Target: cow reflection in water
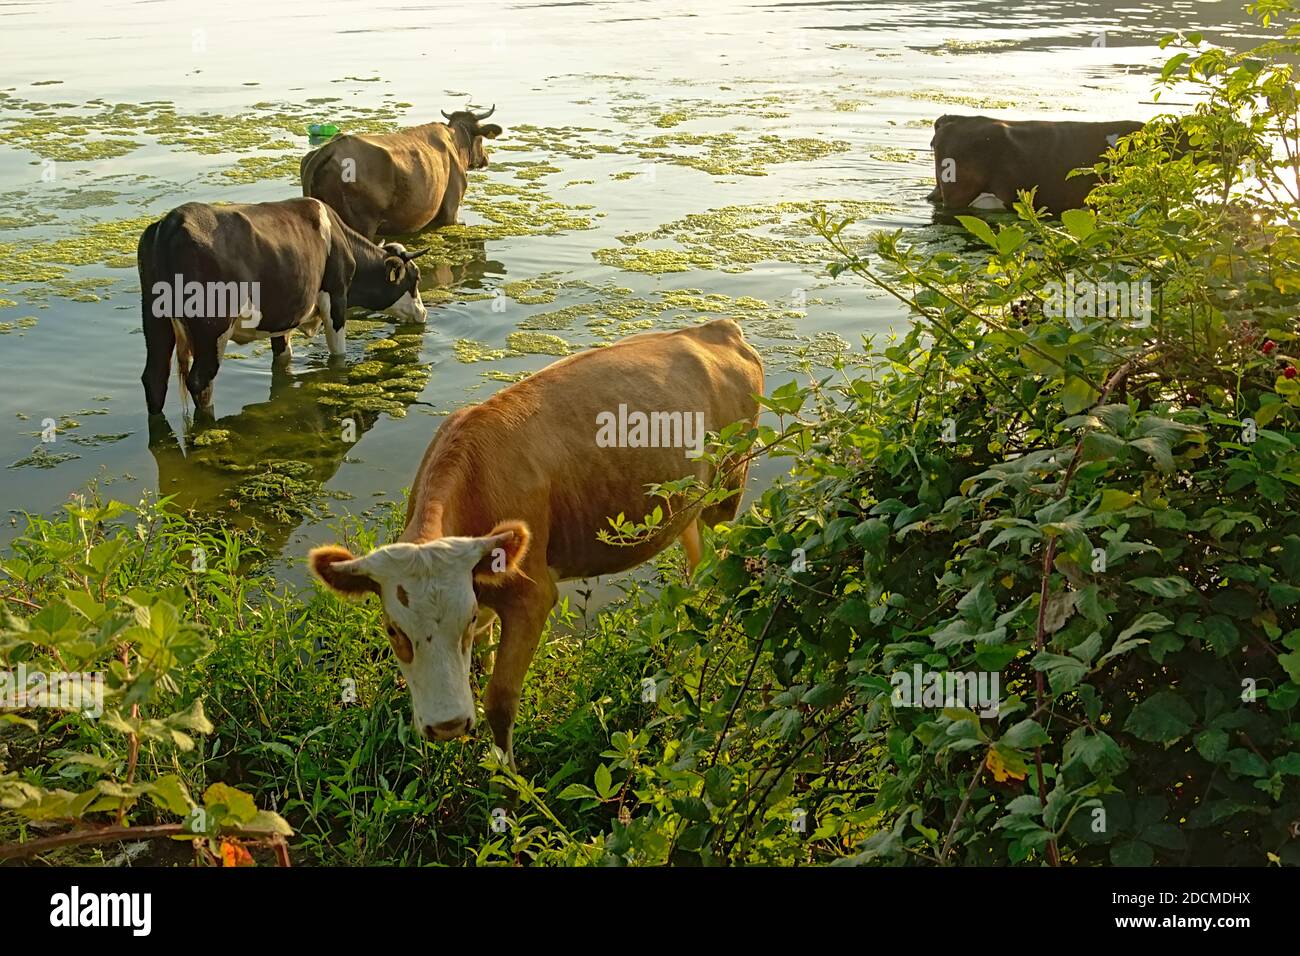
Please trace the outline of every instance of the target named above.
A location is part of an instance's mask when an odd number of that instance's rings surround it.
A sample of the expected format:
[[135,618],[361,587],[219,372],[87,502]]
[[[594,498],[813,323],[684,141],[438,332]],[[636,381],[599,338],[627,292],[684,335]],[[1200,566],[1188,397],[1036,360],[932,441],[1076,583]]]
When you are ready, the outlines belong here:
[[269,400],[246,405],[237,413],[205,422],[179,437],[166,417],[156,416],[150,421],[150,448],[158,467],[159,496],[172,496],[178,510],[219,515],[239,527],[258,525],[264,535],[263,547],[277,551],[285,545],[294,527],[320,509],[323,485],[334,477],[351,448],[386,412],[404,410],[417,400],[429,379],[429,367],[419,362],[419,334],[398,329],[394,339],[400,346],[369,353],[363,361],[295,373],[287,368],[273,367]]

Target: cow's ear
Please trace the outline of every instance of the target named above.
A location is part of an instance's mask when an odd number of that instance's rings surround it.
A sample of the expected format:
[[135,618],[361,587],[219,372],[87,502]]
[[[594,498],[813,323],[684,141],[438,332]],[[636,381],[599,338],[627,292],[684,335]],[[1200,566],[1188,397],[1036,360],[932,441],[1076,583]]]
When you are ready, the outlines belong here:
[[338,593],[351,596],[359,596],[368,593],[380,594],[380,588],[377,582],[363,571],[358,569],[359,560],[347,548],[332,545],[313,549],[309,554],[309,563],[313,572],[330,588]]
[[532,533],[523,521],[506,521],[497,524],[485,538],[481,539],[484,549],[484,556],[474,567],[474,578],[479,584],[498,584],[520,572],[520,566],[528,551]]
[[385,257],[384,264],[388,283],[395,285],[400,284],[405,274],[406,262],[399,256],[392,255]]
[[502,127],[496,124],[483,124],[478,127],[478,134],[486,138],[493,139],[498,137],[503,131]]

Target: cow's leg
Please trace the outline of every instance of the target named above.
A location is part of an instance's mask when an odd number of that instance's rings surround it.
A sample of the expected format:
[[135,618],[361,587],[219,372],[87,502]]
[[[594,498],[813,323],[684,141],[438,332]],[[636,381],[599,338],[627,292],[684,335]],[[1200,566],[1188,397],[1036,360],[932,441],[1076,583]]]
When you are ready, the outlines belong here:
[[[490,640],[494,622],[497,618],[496,612],[486,607],[481,607],[474,624],[474,632],[473,641],[476,648],[483,647],[488,644]],[[489,648],[476,655],[475,660],[476,666],[490,674],[494,669],[495,663],[495,652]]]
[[346,319],[346,298],[321,291],[318,300],[318,307],[325,318],[324,325],[328,348],[331,355],[344,355],[346,351],[345,325]]
[[145,367],[141,379],[145,392],[148,415],[161,414],[165,402],[176,339],[171,320],[167,318],[157,318],[147,314],[142,322],[147,351]]
[[701,559],[701,547],[699,519],[692,519],[683,531],[680,537],[686,556],[688,568],[688,576],[694,572]]
[[291,332],[287,332],[282,336],[275,336],[271,338],[271,346],[273,354],[273,363],[278,364],[288,364],[292,358],[292,348],[290,340]]
[[445,191],[443,201],[434,218],[429,225],[438,227],[453,225],[457,222],[459,209],[467,185],[463,178],[458,181],[454,176],[449,182]]
[[196,337],[193,343],[192,364],[187,377],[187,387],[198,411],[206,411],[212,407],[213,383],[219,368],[220,360],[220,353],[224,348],[226,337],[215,338],[205,333],[201,338]]
[[501,636],[494,666],[485,695],[485,713],[497,746],[505,753],[510,769],[516,769],[513,747],[513,728],[517,715],[524,678],[535,652],[548,615],[557,600],[557,590],[548,570],[544,567],[527,572],[533,581],[510,596],[507,603],[496,610],[502,621]]

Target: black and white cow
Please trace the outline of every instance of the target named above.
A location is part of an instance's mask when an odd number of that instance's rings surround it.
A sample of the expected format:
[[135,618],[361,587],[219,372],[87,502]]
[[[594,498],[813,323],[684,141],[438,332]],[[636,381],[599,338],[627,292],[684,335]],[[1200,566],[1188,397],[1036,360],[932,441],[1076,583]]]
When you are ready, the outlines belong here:
[[234,205],[183,204],[146,228],[137,249],[147,356],[142,380],[149,414],[162,412],[174,350],[189,392],[200,410],[211,407],[213,383],[227,343],[271,337],[275,360],[287,360],[291,353],[288,338],[295,329],[311,335],[323,322],[331,354],[343,354],[346,311],[352,305],[384,312],[406,321],[424,322],[427,316],[418,288],[419,268],[412,260],[424,252],[409,252],[398,243],[375,244],[345,224],[333,209],[313,198]]

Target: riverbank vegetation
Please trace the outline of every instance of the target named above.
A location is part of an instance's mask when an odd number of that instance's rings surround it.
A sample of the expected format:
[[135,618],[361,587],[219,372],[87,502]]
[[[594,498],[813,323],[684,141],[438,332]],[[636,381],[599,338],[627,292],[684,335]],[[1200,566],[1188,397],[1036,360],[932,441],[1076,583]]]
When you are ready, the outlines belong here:
[[[252,537],[197,525],[162,508],[75,501],[59,519],[35,518],[0,564],[0,664],[10,669],[105,672],[104,716],[29,708],[0,717],[0,855],[23,850],[48,863],[114,856],[121,844],[59,843],[59,835],[126,826],[197,843],[200,860],[368,864],[759,864],[1296,865],[1300,859],[1300,351],[1295,319],[1300,291],[1300,111],[1291,67],[1300,45],[1284,25],[1275,44],[1237,57],[1189,37],[1173,41],[1165,81],[1198,94],[1195,112],[1117,143],[1087,208],[1047,221],[1022,204],[1015,216],[961,219],[972,249],[930,254],[908,233],[878,234],[866,248],[845,238],[848,220],[817,218],[837,275],[893,294],[913,320],[903,335],[870,344],[878,365],[810,381],[770,382],[771,425],[719,435],[718,461],[762,454],[789,459],[792,469],[706,542],[705,560],[689,583],[674,552],[660,559],[653,587],[628,583],[625,597],[595,612],[567,602],[557,610],[526,685],[517,735],[518,775],[502,766],[485,738],[443,747],[419,742],[372,604],[293,594],[275,582]],[[927,675],[968,675],[995,689],[993,702],[907,692]],[[353,552],[393,538],[397,511],[340,530]],[[666,509],[719,491],[682,484],[663,488]],[[1267,22],[1293,13],[1292,4],[1273,0],[1255,9]],[[614,524],[611,541],[654,530]]]

